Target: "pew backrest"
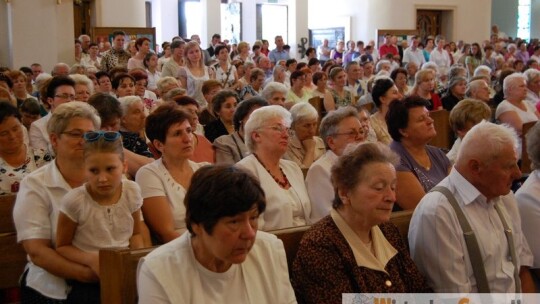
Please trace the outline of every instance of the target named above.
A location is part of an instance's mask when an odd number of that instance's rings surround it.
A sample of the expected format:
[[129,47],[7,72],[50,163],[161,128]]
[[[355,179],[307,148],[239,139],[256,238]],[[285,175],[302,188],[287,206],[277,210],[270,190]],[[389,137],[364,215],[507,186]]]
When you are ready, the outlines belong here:
[[13,216],[13,208],[15,204],[16,196],[14,195],[9,195],[5,196],[0,196],[0,273],[0,289],[14,288],[19,286],[19,279],[27,262],[26,258],[26,254],[22,246],[17,243],[17,239]]

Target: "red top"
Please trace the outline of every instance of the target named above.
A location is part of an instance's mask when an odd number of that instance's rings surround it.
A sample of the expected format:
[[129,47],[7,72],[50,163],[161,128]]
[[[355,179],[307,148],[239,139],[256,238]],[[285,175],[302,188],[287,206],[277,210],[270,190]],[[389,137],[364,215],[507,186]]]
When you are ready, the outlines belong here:
[[391,53],[394,55],[399,55],[398,49],[394,45],[390,45],[384,44],[379,48],[379,55],[382,60],[387,53]]

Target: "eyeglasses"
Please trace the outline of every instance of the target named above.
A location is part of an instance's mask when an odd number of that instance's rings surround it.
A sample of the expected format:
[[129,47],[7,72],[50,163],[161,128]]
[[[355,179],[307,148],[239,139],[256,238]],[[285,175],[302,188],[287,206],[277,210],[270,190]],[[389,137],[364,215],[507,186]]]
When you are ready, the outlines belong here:
[[277,124],[279,125],[269,126],[265,128],[267,128],[275,131],[281,133],[288,133],[290,129],[290,128],[287,127],[283,125]]
[[55,98],[60,98],[66,100],[71,100],[71,101],[75,100],[76,96],[75,95],[67,94],[57,94],[59,95],[54,95]]
[[122,135],[118,132],[110,131],[91,131],[84,133],[83,138],[88,142],[92,142],[96,141],[100,138],[103,137],[105,141],[110,141],[110,142],[118,140],[121,136]]
[[357,138],[360,136],[364,137],[364,133],[363,129],[359,130],[352,130],[348,132],[338,133],[334,133],[333,136],[346,136],[349,138]]
[[75,139],[79,139],[83,138],[83,137],[85,133],[80,131],[67,131],[60,133],[63,134]]

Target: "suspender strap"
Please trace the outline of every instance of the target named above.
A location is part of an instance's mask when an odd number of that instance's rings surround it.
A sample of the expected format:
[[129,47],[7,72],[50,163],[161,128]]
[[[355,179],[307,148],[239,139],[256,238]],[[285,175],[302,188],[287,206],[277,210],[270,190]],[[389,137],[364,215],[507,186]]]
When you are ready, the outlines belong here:
[[490,290],[486,275],[483,261],[476,236],[457,201],[448,188],[440,186],[435,186],[429,191],[432,192],[436,191],[443,194],[453,208],[455,212],[462,229],[469,256],[479,293],[490,293]]
[[516,293],[521,293],[521,284],[519,275],[520,271],[519,266],[517,260],[514,242],[512,230],[508,225],[508,224],[501,209],[504,209],[504,207],[497,203],[495,203],[494,206],[498,214],[503,225],[505,234],[507,239],[509,249],[512,262],[514,266],[514,276],[516,288]]

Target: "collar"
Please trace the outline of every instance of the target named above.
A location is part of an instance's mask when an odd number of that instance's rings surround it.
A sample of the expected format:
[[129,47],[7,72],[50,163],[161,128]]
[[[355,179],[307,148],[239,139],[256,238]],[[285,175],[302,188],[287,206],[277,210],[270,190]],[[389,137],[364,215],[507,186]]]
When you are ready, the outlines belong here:
[[56,163],[56,159],[54,161],[47,165],[45,171],[43,182],[44,185],[49,188],[53,188],[72,189],[72,188],[67,182],[59,170]]
[[389,260],[393,258],[397,254],[397,250],[389,243],[378,226],[373,226],[371,229],[372,242],[375,253],[375,255],[372,254],[371,249],[364,244],[336,210],[332,209],[330,214],[334,222],[352,250],[356,262],[358,266],[364,267],[388,274],[385,267]]
[[450,173],[448,177],[450,184],[454,185],[455,189],[455,193],[460,197],[462,202],[466,206],[476,201],[480,203],[487,203],[487,198],[475,188],[475,186],[470,183],[467,179],[460,174],[456,168],[453,168]]

